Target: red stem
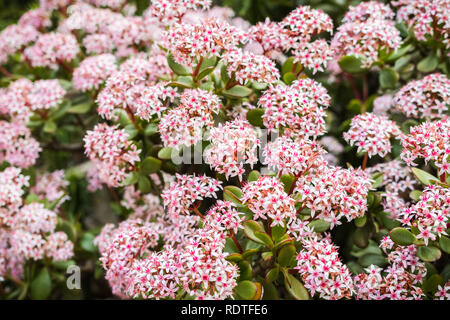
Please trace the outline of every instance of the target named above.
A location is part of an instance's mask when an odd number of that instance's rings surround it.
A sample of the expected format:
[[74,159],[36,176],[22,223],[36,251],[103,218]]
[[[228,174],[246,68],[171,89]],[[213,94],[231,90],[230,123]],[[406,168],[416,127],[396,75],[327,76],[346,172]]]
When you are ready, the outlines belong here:
[[231,229],[230,231],[230,235],[233,241],[237,247],[240,253],[243,253],[243,250],[235,235],[235,234]]
[[368,157],[368,153],[366,152],[364,156],[363,162],[362,165],[362,169],[365,170],[367,165]]

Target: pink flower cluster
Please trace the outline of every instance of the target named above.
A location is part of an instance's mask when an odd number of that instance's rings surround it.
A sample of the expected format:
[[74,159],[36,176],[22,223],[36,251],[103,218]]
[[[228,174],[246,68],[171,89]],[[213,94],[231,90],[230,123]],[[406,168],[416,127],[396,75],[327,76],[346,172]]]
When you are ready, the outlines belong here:
[[205,161],[217,172],[224,174],[228,178],[238,176],[240,180],[245,171],[244,165],[249,164],[253,169],[253,165],[258,162],[257,149],[260,144],[258,132],[245,120],[241,118],[236,118],[235,120],[226,122],[225,124],[219,124],[218,127],[211,128],[208,140],[212,142],[205,151]]
[[225,299],[233,296],[233,287],[237,285],[238,266],[225,260],[226,254],[223,250],[225,242],[224,234],[215,232],[214,228],[207,225],[181,249],[175,250],[170,247],[161,252],[153,252],[147,257],[135,263],[131,272],[132,281],[128,291],[130,297],[154,298],[158,299],[170,297],[174,298],[181,287],[185,290],[187,295],[199,300],[210,299]]
[[393,2],[394,6],[398,7],[397,16],[397,21],[402,21],[406,22],[408,26],[413,28],[413,31],[416,38],[421,41],[425,41],[428,39],[441,39],[447,50],[450,46],[450,21],[448,15],[450,8],[450,3],[446,0],[398,0]]
[[118,69],[116,63],[116,59],[113,55],[109,54],[102,54],[90,57],[83,60],[78,67],[74,70],[72,79],[73,83],[75,89],[83,91],[98,90],[101,84]]
[[280,23],[270,21],[267,17],[264,22],[258,22],[255,26],[251,26],[248,31],[249,39],[253,42],[257,43],[261,48],[261,53],[265,55],[271,53],[272,51],[279,52],[284,51],[287,47],[288,37],[286,31]]
[[[169,210],[167,214],[162,213],[157,223],[144,223],[140,220],[129,220],[122,222],[116,230],[112,225],[106,225],[95,241],[102,255],[101,260],[114,293],[124,298],[130,297],[134,298],[141,297],[145,299],[153,298],[158,299],[170,297],[174,299],[180,289],[184,289],[188,295],[197,299],[223,299],[232,296],[238,273],[238,267],[225,260],[227,254],[223,251],[225,243],[225,233],[230,232],[235,232],[242,227],[243,216],[233,206],[230,202],[218,201],[215,206],[208,211],[207,215],[203,217],[203,229],[198,229],[199,216],[184,216]],[[184,176],[189,184],[196,184],[199,188],[192,186],[190,191],[185,188],[177,199],[187,202],[194,198],[211,195],[212,190],[208,191],[200,185],[202,178]],[[157,247],[160,234],[166,243],[161,251],[154,251]],[[181,188],[180,181],[184,178],[179,175],[177,185]],[[177,240],[172,237],[176,232],[180,234]],[[175,190],[172,185],[168,192]],[[203,195],[196,193],[203,191]]]
[[273,221],[269,224],[273,227],[277,225],[284,226],[286,220],[295,218],[296,215],[295,202],[284,190],[284,186],[277,178],[266,176],[260,176],[258,180],[247,183],[242,189],[243,195],[241,200],[253,213],[253,219],[256,220],[260,219]]
[[31,26],[37,29],[42,31],[43,29],[51,26],[50,13],[47,11],[43,10],[43,8],[35,8],[37,9],[33,9],[29,10],[22,15],[19,20],[18,25],[23,27],[27,26]]
[[147,222],[156,217],[162,214],[163,208],[158,197],[152,194],[143,194],[132,185],[126,187],[124,191],[123,198],[120,204],[125,208],[131,210],[132,213],[129,217],[129,219],[140,219]]
[[302,67],[311,69],[314,74],[318,71],[324,71],[328,61],[332,59],[333,53],[328,43],[323,39],[317,39],[313,41],[313,37],[323,32],[333,32],[333,24],[330,17],[320,10],[315,10],[308,6],[300,6],[279,22],[273,22],[268,19],[263,23],[261,22],[251,27],[248,31],[248,35],[250,42],[246,49],[260,53],[273,58],[280,57],[283,51],[287,52],[291,50],[294,59],[294,63],[301,63]]
[[285,136],[277,137],[274,142],[269,142],[265,148],[263,154],[265,158],[264,163],[267,164],[270,169],[277,170],[281,174],[292,174],[296,176],[300,176],[308,172],[309,170],[317,168],[325,164],[323,159],[321,156],[326,152],[317,143],[306,139],[298,138],[294,140]]
[[[420,300],[425,296],[420,286],[426,273],[426,269],[424,263],[420,261],[416,254],[418,249],[412,245],[407,247],[397,247],[387,255],[390,265],[384,270],[373,265],[364,270],[368,273],[361,273],[354,278],[354,282],[356,293],[356,298],[363,300]],[[381,243],[391,249],[394,243]],[[387,236],[384,241],[390,242],[391,241]]]
[[159,119],[164,111],[168,110],[169,103],[173,103],[175,99],[179,96],[176,89],[167,86],[162,82],[152,86],[137,85],[128,90],[126,94],[127,96],[127,102],[133,110],[135,110],[137,116],[146,120],[150,120],[155,114]]
[[22,175],[20,169],[13,167],[9,167],[4,170],[0,172],[0,225],[12,225],[12,218],[15,212],[17,212],[22,205],[24,193],[24,188],[29,187],[29,177]]
[[46,209],[42,203],[34,202],[23,205],[24,188],[29,186],[29,178],[21,174],[20,169],[13,167],[9,167],[0,173],[0,260],[3,264],[0,268],[0,280],[9,275],[18,278],[22,278],[23,274],[23,266],[28,259],[39,260],[45,257],[57,261],[63,261],[68,259],[73,256],[73,243],[67,239],[67,235],[63,232],[55,232],[57,221],[57,216],[55,212]]
[[362,22],[369,20],[367,19],[386,20],[391,20],[396,16],[392,10],[389,6],[381,2],[375,1],[368,1],[366,2],[362,2],[356,6],[350,6],[344,17],[342,22],[345,23],[357,21]]
[[177,24],[170,28],[163,36],[163,46],[168,49],[176,62],[188,67],[194,67],[199,62],[201,58],[208,58],[213,56],[220,57],[225,53],[231,50],[236,50],[237,46],[246,38],[245,33],[225,22],[212,19],[208,19],[203,22],[195,25],[183,24]]
[[98,171],[98,175],[101,181],[111,187],[118,187],[122,182],[134,168],[135,163],[140,161],[139,155],[140,151],[137,149],[136,145],[129,141],[127,134],[124,129],[119,129],[115,126],[109,126],[105,124],[97,124],[92,131],[88,131],[84,138],[86,155],[93,161]]
[[381,194],[383,200],[382,204],[386,212],[390,213],[390,218],[398,218],[407,205],[401,194],[408,191],[414,190],[415,180],[409,168],[404,166],[400,160],[393,160],[388,162],[379,164],[367,169],[371,174],[379,173],[383,173],[383,180],[380,186],[385,188],[385,192]]
[[110,224],[106,225],[102,230],[101,234],[94,240],[94,244],[98,245],[101,256],[100,260],[104,269],[106,270],[106,274],[105,278],[108,280],[115,295],[125,298],[127,289],[130,284],[128,277],[132,269],[134,261],[138,260],[148,253],[150,248],[154,248],[158,245],[159,234],[157,226],[151,223],[145,223],[141,220],[127,220],[123,222],[116,228]]
[[10,25],[0,32],[0,64],[6,63],[9,55],[13,55],[18,51],[23,48],[31,42],[35,41],[38,37],[39,33],[33,26],[29,25]]
[[430,185],[425,189],[417,203],[408,208],[405,208],[401,216],[401,222],[406,225],[415,227],[420,231],[416,239],[423,239],[426,245],[430,240],[433,241],[438,237],[449,234],[446,233],[450,215],[450,190],[439,186]]
[[67,189],[69,182],[65,178],[65,174],[63,170],[58,170],[53,172],[47,172],[41,175],[37,176],[35,185],[30,189],[31,193],[35,194],[42,200],[46,199],[51,202],[56,202],[55,210],[64,202],[71,198],[67,195]]
[[305,286],[313,297],[317,293],[320,298],[334,300],[345,298],[349,299],[354,292],[353,283],[350,271],[340,260],[337,246],[333,244],[329,238],[320,239],[316,238],[305,239],[302,241],[303,245],[303,249],[298,253],[297,260],[298,263],[296,267],[303,281]]
[[214,206],[208,211],[204,221],[206,225],[207,224],[217,231],[225,233],[228,232],[232,232],[236,233],[240,229],[242,229],[242,224],[245,218],[242,213],[237,211],[232,203],[228,201],[224,201],[218,200]]
[[205,176],[197,176],[181,175],[177,174],[175,182],[171,184],[169,188],[164,190],[161,196],[164,202],[165,207],[169,216],[173,216],[175,217],[181,214],[185,214],[189,215],[191,211],[197,208],[198,204],[197,202],[201,201],[206,198],[217,198],[217,192],[222,189],[221,182],[212,178]]
[[154,36],[159,30],[158,26],[154,26],[153,22],[139,16],[125,16],[118,12],[105,8],[96,8],[84,2],[79,2],[69,7],[69,17],[59,25],[59,32],[71,33],[74,30],[83,30],[85,35],[82,41],[88,53],[113,53],[118,57],[127,57],[138,52],[136,48],[141,44],[149,45]]
[[203,129],[213,127],[214,123],[213,114],[218,114],[222,106],[219,97],[212,93],[201,89],[188,89],[183,92],[180,99],[180,105],[170,111],[162,117],[159,126],[162,141],[166,147],[178,148],[182,146],[190,146],[194,145],[203,139]]
[[33,82],[27,79],[23,78],[11,83],[7,89],[3,92],[0,91],[0,113],[7,115],[14,120],[25,123],[28,122],[29,117],[33,112],[37,112],[41,113],[58,106],[63,101],[66,91],[57,80],[40,80]]
[[226,52],[223,56],[223,61],[227,66],[228,76],[242,85],[245,85],[249,82],[253,82],[266,83],[270,84],[278,81],[280,75],[275,63],[265,56],[261,55],[256,55],[250,52],[246,52],[240,49],[234,49]]
[[442,118],[448,110],[448,106],[450,103],[450,80],[443,74],[435,73],[426,76],[420,80],[414,80],[409,82],[397,92],[394,98],[394,102],[396,109],[403,113],[408,117],[420,118],[420,119],[424,118],[428,120],[436,118]]
[[23,168],[27,168],[34,165],[42,149],[39,144],[31,135],[30,129],[23,124],[18,122],[10,122],[2,120],[0,122],[0,162],[6,161],[10,163],[11,165]]
[[376,155],[383,157],[391,151],[391,145],[390,138],[399,138],[403,136],[401,131],[397,124],[393,121],[389,120],[387,116],[382,116],[371,113],[363,113],[365,114],[355,116],[352,120],[348,131],[343,134],[344,139],[351,145],[358,147],[357,152],[366,152],[370,158]]
[[151,71],[151,67],[147,61],[143,59],[140,59],[134,62],[140,64],[142,68],[139,69],[139,73],[134,73],[138,69],[134,68],[127,69],[132,66],[128,64],[121,66],[120,70],[112,73],[106,81],[105,87],[100,92],[97,98],[96,103],[99,105],[97,110],[100,116],[108,120],[117,120],[117,116],[114,111],[117,109],[124,109],[132,115],[132,111],[127,103],[127,91],[137,84],[144,84],[147,77],[148,71]]
[[277,85],[272,87],[265,91],[258,101],[258,105],[266,110],[263,116],[264,125],[270,130],[275,131],[286,129],[289,135],[294,136],[316,137],[323,134],[326,128],[324,119],[326,115],[324,109],[330,105],[330,97],[324,87],[319,83],[310,79],[301,79],[293,82],[290,86]]
[[396,28],[393,21],[391,19],[393,15],[389,7],[374,1],[360,3],[357,7],[351,8],[344,19],[344,24],[341,25],[332,40],[331,47],[335,52],[339,60],[343,56],[354,55],[361,60],[363,67],[369,68],[375,62],[379,61],[379,52],[383,50],[388,53],[394,51],[400,47],[401,41],[400,33]]
[[423,158],[427,164],[431,160],[439,169],[439,174],[450,173],[450,119],[446,118],[439,121],[431,122],[426,122],[410,129],[410,134],[403,137],[402,140],[403,150],[401,154],[402,161],[411,166],[417,166],[414,162],[417,158]]
[[36,67],[48,67],[56,70],[60,64],[68,63],[75,59],[80,50],[76,37],[71,34],[67,34],[55,32],[50,33],[41,34],[33,45],[24,50],[24,59],[30,62],[31,66]]
[[184,15],[190,11],[203,10],[208,9],[211,4],[211,0],[153,0],[150,7],[147,10],[145,14],[153,17],[157,18],[160,23],[166,26],[181,22]]
[[435,295],[435,299],[444,300],[450,300],[450,281],[446,281],[448,282],[444,284],[444,286],[439,285],[438,288],[438,290]]
[[330,222],[332,227],[340,224],[340,219],[344,217],[349,221],[363,216],[367,210],[367,201],[368,193],[371,188],[371,180],[368,173],[359,169],[344,169],[337,167],[323,166],[305,176],[302,176],[297,180],[294,194],[298,194],[299,200],[302,204],[302,208],[310,208],[312,217]]
[[65,8],[73,1],[71,0],[39,0],[40,6],[43,10],[51,12],[53,10],[55,10]]
[[328,61],[332,59],[333,53],[328,43],[323,39],[319,39],[312,41],[313,37],[323,32],[333,32],[333,23],[330,17],[322,11],[313,9],[308,6],[300,6],[284,18],[281,24],[286,31],[288,37],[287,44],[287,48],[293,48],[294,62],[300,62],[302,66],[313,70],[313,74],[319,71],[323,71],[326,66]]

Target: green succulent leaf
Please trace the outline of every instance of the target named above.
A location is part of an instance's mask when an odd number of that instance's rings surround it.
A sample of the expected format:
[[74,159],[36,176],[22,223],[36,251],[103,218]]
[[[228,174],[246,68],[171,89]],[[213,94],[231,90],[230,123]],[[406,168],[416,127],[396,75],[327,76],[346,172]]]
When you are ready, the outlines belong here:
[[399,245],[404,246],[408,246],[412,244],[416,241],[416,237],[409,231],[404,228],[398,227],[393,229],[392,229],[389,234],[392,241],[393,241]]
[[31,299],[36,300],[43,300],[48,298],[49,297],[51,293],[52,285],[50,274],[48,269],[44,267],[39,272],[36,277],[35,277],[31,283],[30,291],[30,295]]
[[361,60],[354,56],[345,56],[341,58],[341,59],[338,63],[342,70],[349,73],[354,74],[364,72],[365,69],[362,67],[362,63]]
[[262,118],[265,112],[264,109],[252,109],[248,111],[246,117],[250,124],[257,127],[264,127],[263,120]]
[[441,255],[442,255],[441,250],[435,247],[431,246],[422,246],[418,248],[417,254],[420,259],[426,262],[433,262],[440,259]]

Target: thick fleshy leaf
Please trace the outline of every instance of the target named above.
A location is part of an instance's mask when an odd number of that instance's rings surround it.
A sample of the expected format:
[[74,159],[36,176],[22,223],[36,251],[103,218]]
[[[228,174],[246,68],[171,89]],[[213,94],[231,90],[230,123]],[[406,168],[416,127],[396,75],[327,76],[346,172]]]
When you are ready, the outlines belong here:
[[144,131],[144,133],[146,136],[150,136],[158,132],[158,126],[156,124],[152,123],[148,124]]
[[439,181],[439,179],[432,175],[427,172],[417,168],[411,168],[411,170],[415,176],[420,182],[426,186],[433,184]]
[[134,124],[130,124],[126,126],[125,127],[124,129],[127,135],[130,140],[135,138],[138,134],[139,133]]
[[33,280],[31,283],[30,292],[30,297],[34,300],[42,300],[46,299],[50,296],[51,290],[51,281],[50,274],[47,268],[42,268],[35,278]]
[[264,232],[264,228],[261,223],[252,220],[248,220],[244,222],[244,232],[247,237],[252,240],[258,243],[264,244],[264,242],[257,237],[256,236],[254,233],[255,231]]
[[302,283],[294,276],[286,272],[284,273],[285,283],[285,287],[287,290],[291,295],[293,297],[298,300],[309,300],[309,296],[308,292]]
[[275,267],[271,269],[267,272],[267,273],[265,277],[265,281],[269,282],[273,282],[274,281],[278,278],[279,274],[279,267]]
[[341,58],[341,59],[338,63],[342,70],[349,73],[359,73],[364,71],[363,66],[362,68],[362,63],[359,59],[354,56],[345,56]]
[[142,161],[140,166],[140,170],[141,174],[146,175],[152,174],[157,172],[159,171],[161,167],[162,161],[156,158],[152,157],[148,157]]
[[86,232],[82,235],[80,242],[80,246],[86,251],[93,253],[97,252],[97,248],[94,244],[94,240],[95,236],[92,233]]
[[296,79],[297,81],[297,77],[292,72],[288,72],[283,75],[283,79],[284,83],[288,84],[286,85],[291,85]]
[[240,206],[242,206],[241,198],[243,195],[243,194],[242,190],[238,187],[234,186],[226,186],[224,189],[223,194],[224,192],[224,196],[223,196],[225,201],[230,201]]
[[238,262],[242,261],[243,259],[242,255],[238,253],[231,253],[233,254],[229,254],[225,259],[228,261],[237,263]]
[[254,170],[250,172],[248,176],[248,182],[257,181],[260,176],[260,175],[259,171],[255,170]]
[[238,263],[239,271],[239,277],[238,281],[251,280],[253,277],[253,272],[251,266],[251,264],[247,261],[243,260],[245,261],[241,261]]
[[149,193],[151,190],[151,184],[149,179],[145,176],[140,176],[138,180],[138,187],[141,192],[145,194]]
[[441,251],[437,248],[432,246],[422,246],[418,248],[418,250],[417,254],[420,259],[427,262],[433,262],[440,259],[441,255],[442,255]]
[[264,109],[252,109],[248,111],[246,116],[249,123],[253,125],[254,126],[260,127],[264,127],[264,126],[262,118],[265,112]]
[[274,245],[272,240],[269,235],[265,232],[258,231],[254,231],[254,235],[267,246],[267,247],[272,248],[273,246]]
[[237,85],[231,88],[232,89],[225,90],[222,92],[224,96],[231,98],[237,99],[238,98],[243,98],[248,96],[253,92],[252,89],[248,88],[244,86]]
[[139,178],[139,174],[136,172],[131,172],[127,177],[122,183],[123,186],[126,186],[133,185],[138,182]]
[[70,107],[67,112],[71,114],[84,114],[90,111],[93,105],[91,101],[89,101],[87,102],[75,105]]
[[242,254],[243,259],[248,259],[252,257],[254,255],[260,251],[261,250],[255,249],[249,249],[245,251]]
[[57,127],[56,123],[52,120],[47,120],[44,125],[43,130],[45,133],[54,134],[57,128]]
[[321,219],[317,220],[314,220],[309,223],[309,226],[314,229],[315,232],[320,233],[321,233],[329,229],[331,224]]
[[431,72],[435,70],[439,63],[439,60],[435,54],[430,54],[425,58],[420,61],[417,66],[417,69],[421,72],[426,73]]
[[296,249],[294,245],[285,245],[287,246],[283,246],[279,251],[277,260],[280,265],[284,267],[288,266],[291,260],[295,255],[296,251]]
[[175,150],[169,147],[163,147],[158,153],[158,158],[165,160],[170,160],[172,157],[172,152]]
[[236,294],[238,299],[249,300],[260,300],[262,296],[262,287],[260,283],[254,282],[247,280],[246,280],[238,283],[238,284],[234,289],[235,294]]
[[282,67],[282,75],[283,75],[289,72],[293,73],[297,73],[301,71],[302,65],[299,63],[297,63],[295,70],[294,67],[295,61],[294,63],[295,58],[293,57],[289,57],[291,58],[286,59]]
[[391,68],[386,68],[381,70],[379,77],[379,81],[382,88],[395,88],[396,85],[398,81],[399,77],[398,73],[393,69]]
[[364,255],[358,259],[359,264],[363,267],[366,268],[373,264],[378,266],[383,267],[388,263],[386,258],[383,255],[369,253]]
[[419,201],[420,198],[423,193],[422,191],[418,190],[412,190],[409,195],[411,199],[413,199],[415,201]]
[[392,241],[402,246],[408,246],[414,243],[416,239],[416,237],[411,232],[406,229],[399,227],[392,229],[389,234]]
[[439,240],[439,245],[442,251],[447,252],[445,253],[450,254],[450,240],[449,238],[445,236],[441,236]]
[[364,216],[356,218],[354,221],[355,225],[360,228],[364,226],[366,224],[367,220],[367,216],[365,214]]
[[291,189],[293,182],[294,184],[295,178],[293,175],[289,175],[285,174],[280,177],[280,181],[283,183],[284,187],[284,190],[287,194]]
[[182,65],[176,62],[171,54],[169,54],[167,58],[167,61],[169,66],[172,70],[175,73],[179,75],[184,76],[190,75],[190,70]]

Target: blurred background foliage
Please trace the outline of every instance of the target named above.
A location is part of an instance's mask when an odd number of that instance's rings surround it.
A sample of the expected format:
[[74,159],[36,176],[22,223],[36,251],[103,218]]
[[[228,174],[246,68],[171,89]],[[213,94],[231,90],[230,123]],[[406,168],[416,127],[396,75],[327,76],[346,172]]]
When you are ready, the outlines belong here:
[[[309,5],[317,9],[321,9],[331,16],[335,22],[340,21],[343,15],[346,11],[349,5],[353,5],[362,1],[356,0],[213,0],[213,5],[226,6],[232,8],[236,14],[254,24],[259,21],[263,21],[268,17],[272,20],[279,21],[299,5]],[[16,22],[24,12],[31,8],[38,6],[38,0],[0,0],[0,30],[9,24]],[[137,6],[138,12],[141,12],[148,7],[150,0],[132,0]]]

